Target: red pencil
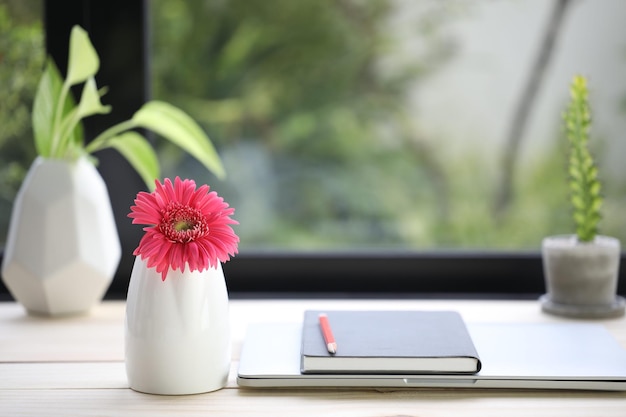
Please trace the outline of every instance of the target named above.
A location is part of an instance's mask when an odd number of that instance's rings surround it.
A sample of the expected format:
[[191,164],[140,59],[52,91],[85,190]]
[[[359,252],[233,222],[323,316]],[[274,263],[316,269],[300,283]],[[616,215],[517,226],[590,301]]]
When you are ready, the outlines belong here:
[[319,320],[320,326],[324,340],[326,344],[327,349],[329,353],[334,354],[337,352],[337,344],[334,338],[327,315],[324,312],[319,315]]

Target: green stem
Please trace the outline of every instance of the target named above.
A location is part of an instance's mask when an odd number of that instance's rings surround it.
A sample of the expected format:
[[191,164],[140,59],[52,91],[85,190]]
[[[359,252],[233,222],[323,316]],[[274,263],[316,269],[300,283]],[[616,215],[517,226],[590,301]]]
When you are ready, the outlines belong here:
[[69,90],[69,86],[65,81],[62,86],[61,93],[58,100],[54,118],[53,123],[53,129],[52,142],[50,150],[50,157],[59,157],[58,150],[61,147],[63,139],[61,129],[61,123],[62,115]]
[[107,129],[100,134],[84,148],[87,153],[92,153],[107,147],[107,141],[123,132],[137,127],[136,123],[131,119],[115,125]]
[[[80,121],[81,117],[79,115],[77,107],[65,120],[65,123],[62,123],[60,127],[60,137],[65,138],[69,138],[72,132]],[[65,155],[69,144],[68,139],[59,143],[58,151],[59,155]]]

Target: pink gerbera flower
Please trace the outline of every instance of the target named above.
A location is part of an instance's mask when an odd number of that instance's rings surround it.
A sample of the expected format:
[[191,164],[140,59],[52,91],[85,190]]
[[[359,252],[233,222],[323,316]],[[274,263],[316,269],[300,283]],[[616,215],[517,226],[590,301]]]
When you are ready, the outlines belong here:
[[133,254],[147,261],[147,267],[156,267],[156,272],[161,273],[163,282],[169,269],[185,271],[187,265],[191,271],[197,270],[201,271],[213,267],[217,267],[219,262],[226,262],[238,252],[238,237],[229,225],[239,223],[229,217],[235,211],[215,192],[209,192],[209,185],[203,185],[197,189],[194,181],[189,179],[182,180],[177,176],[173,185],[170,179],[165,179],[163,184],[156,180],[156,189],[153,193],[139,192],[128,216],[133,219],[132,223],[150,225],[144,229],[145,233]]

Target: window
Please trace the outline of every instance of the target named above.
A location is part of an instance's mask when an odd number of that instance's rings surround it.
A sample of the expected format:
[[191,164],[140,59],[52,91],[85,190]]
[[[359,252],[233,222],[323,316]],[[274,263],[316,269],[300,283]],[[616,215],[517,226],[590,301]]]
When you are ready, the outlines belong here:
[[[579,72],[589,76],[594,114],[595,151],[601,161],[606,188],[604,230],[626,239],[626,217],[618,214],[625,175],[615,149],[622,149],[621,133],[626,127],[626,113],[619,106],[626,96],[623,19],[626,12],[620,2],[566,2],[520,1],[487,2],[370,0],[360,1],[277,0],[251,3],[245,0],[172,2],[161,0],[151,2],[153,96],[172,101],[195,115],[219,145],[230,178],[222,183],[211,177],[190,158],[167,147],[160,152],[168,174],[204,178],[219,189],[237,209],[243,249],[269,248],[310,250],[346,248],[516,250],[537,250],[543,236],[571,231],[560,125],[570,79]],[[601,24],[603,30],[591,30],[591,19]]]
[[[242,242],[240,255],[225,266],[231,292],[288,292],[309,296],[317,292],[365,293],[511,294],[534,297],[544,290],[538,248],[543,235],[570,232],[559,132],[560,115],[571,76],[577,71],[590,76],[595,114],[596,152],[606,167],[606,216],[602,230],[626,240],[626,218],[617,213],[625,196],[619,137],[626,119],[623,104],[626,93],[623,20],[626,10],[619,1],[583,2],[505,1],[501,2],[304,0],[226,1],[74,2],[75,17],[47,7],[48,48],[62,58],[71,24],[80,23],[87,28],[103,60],[99,84],[129,87],[112,89],[107,98],[119,119],[129,116],[147,96],[168,100],[188,111],[204,126],[220,150],[230,177],[222,183],[198,167],[194,161],[156,138],[165,176],[182,175],[208,183],[236,208]],[[123,295],[140,230],[130,225],[125,215],[141,182],[114,153],[100,155],[100,169],[109,185],[125,255],[111,293]],[[99,130],[95,120],[86,128]]]

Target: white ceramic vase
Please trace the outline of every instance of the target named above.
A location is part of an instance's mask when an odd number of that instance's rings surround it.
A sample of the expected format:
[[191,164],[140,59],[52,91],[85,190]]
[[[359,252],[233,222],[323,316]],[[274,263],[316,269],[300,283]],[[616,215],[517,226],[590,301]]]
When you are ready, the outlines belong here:
[[84,313],[101,300],[113,279],[121,257],[121,248],[109,197],[105,183],[93,164],[84,157],[72,162],[38,157],[31,166],[14,202],[2,268],[3,281],[13,296],[31,313],[45,315],[62,315]]
[[226,385],[230,368],[230,328],[228,308],[228,295],[224,276],[221,266],[201,271],[190,271],[170,270],[164,282],[154,268],[148,268],[138,255],[135,260],[129,285],[126,310],[125,337],[126,371],[130,388],[140,392],[165,395],[181,395],[202,393],[218,390]]

